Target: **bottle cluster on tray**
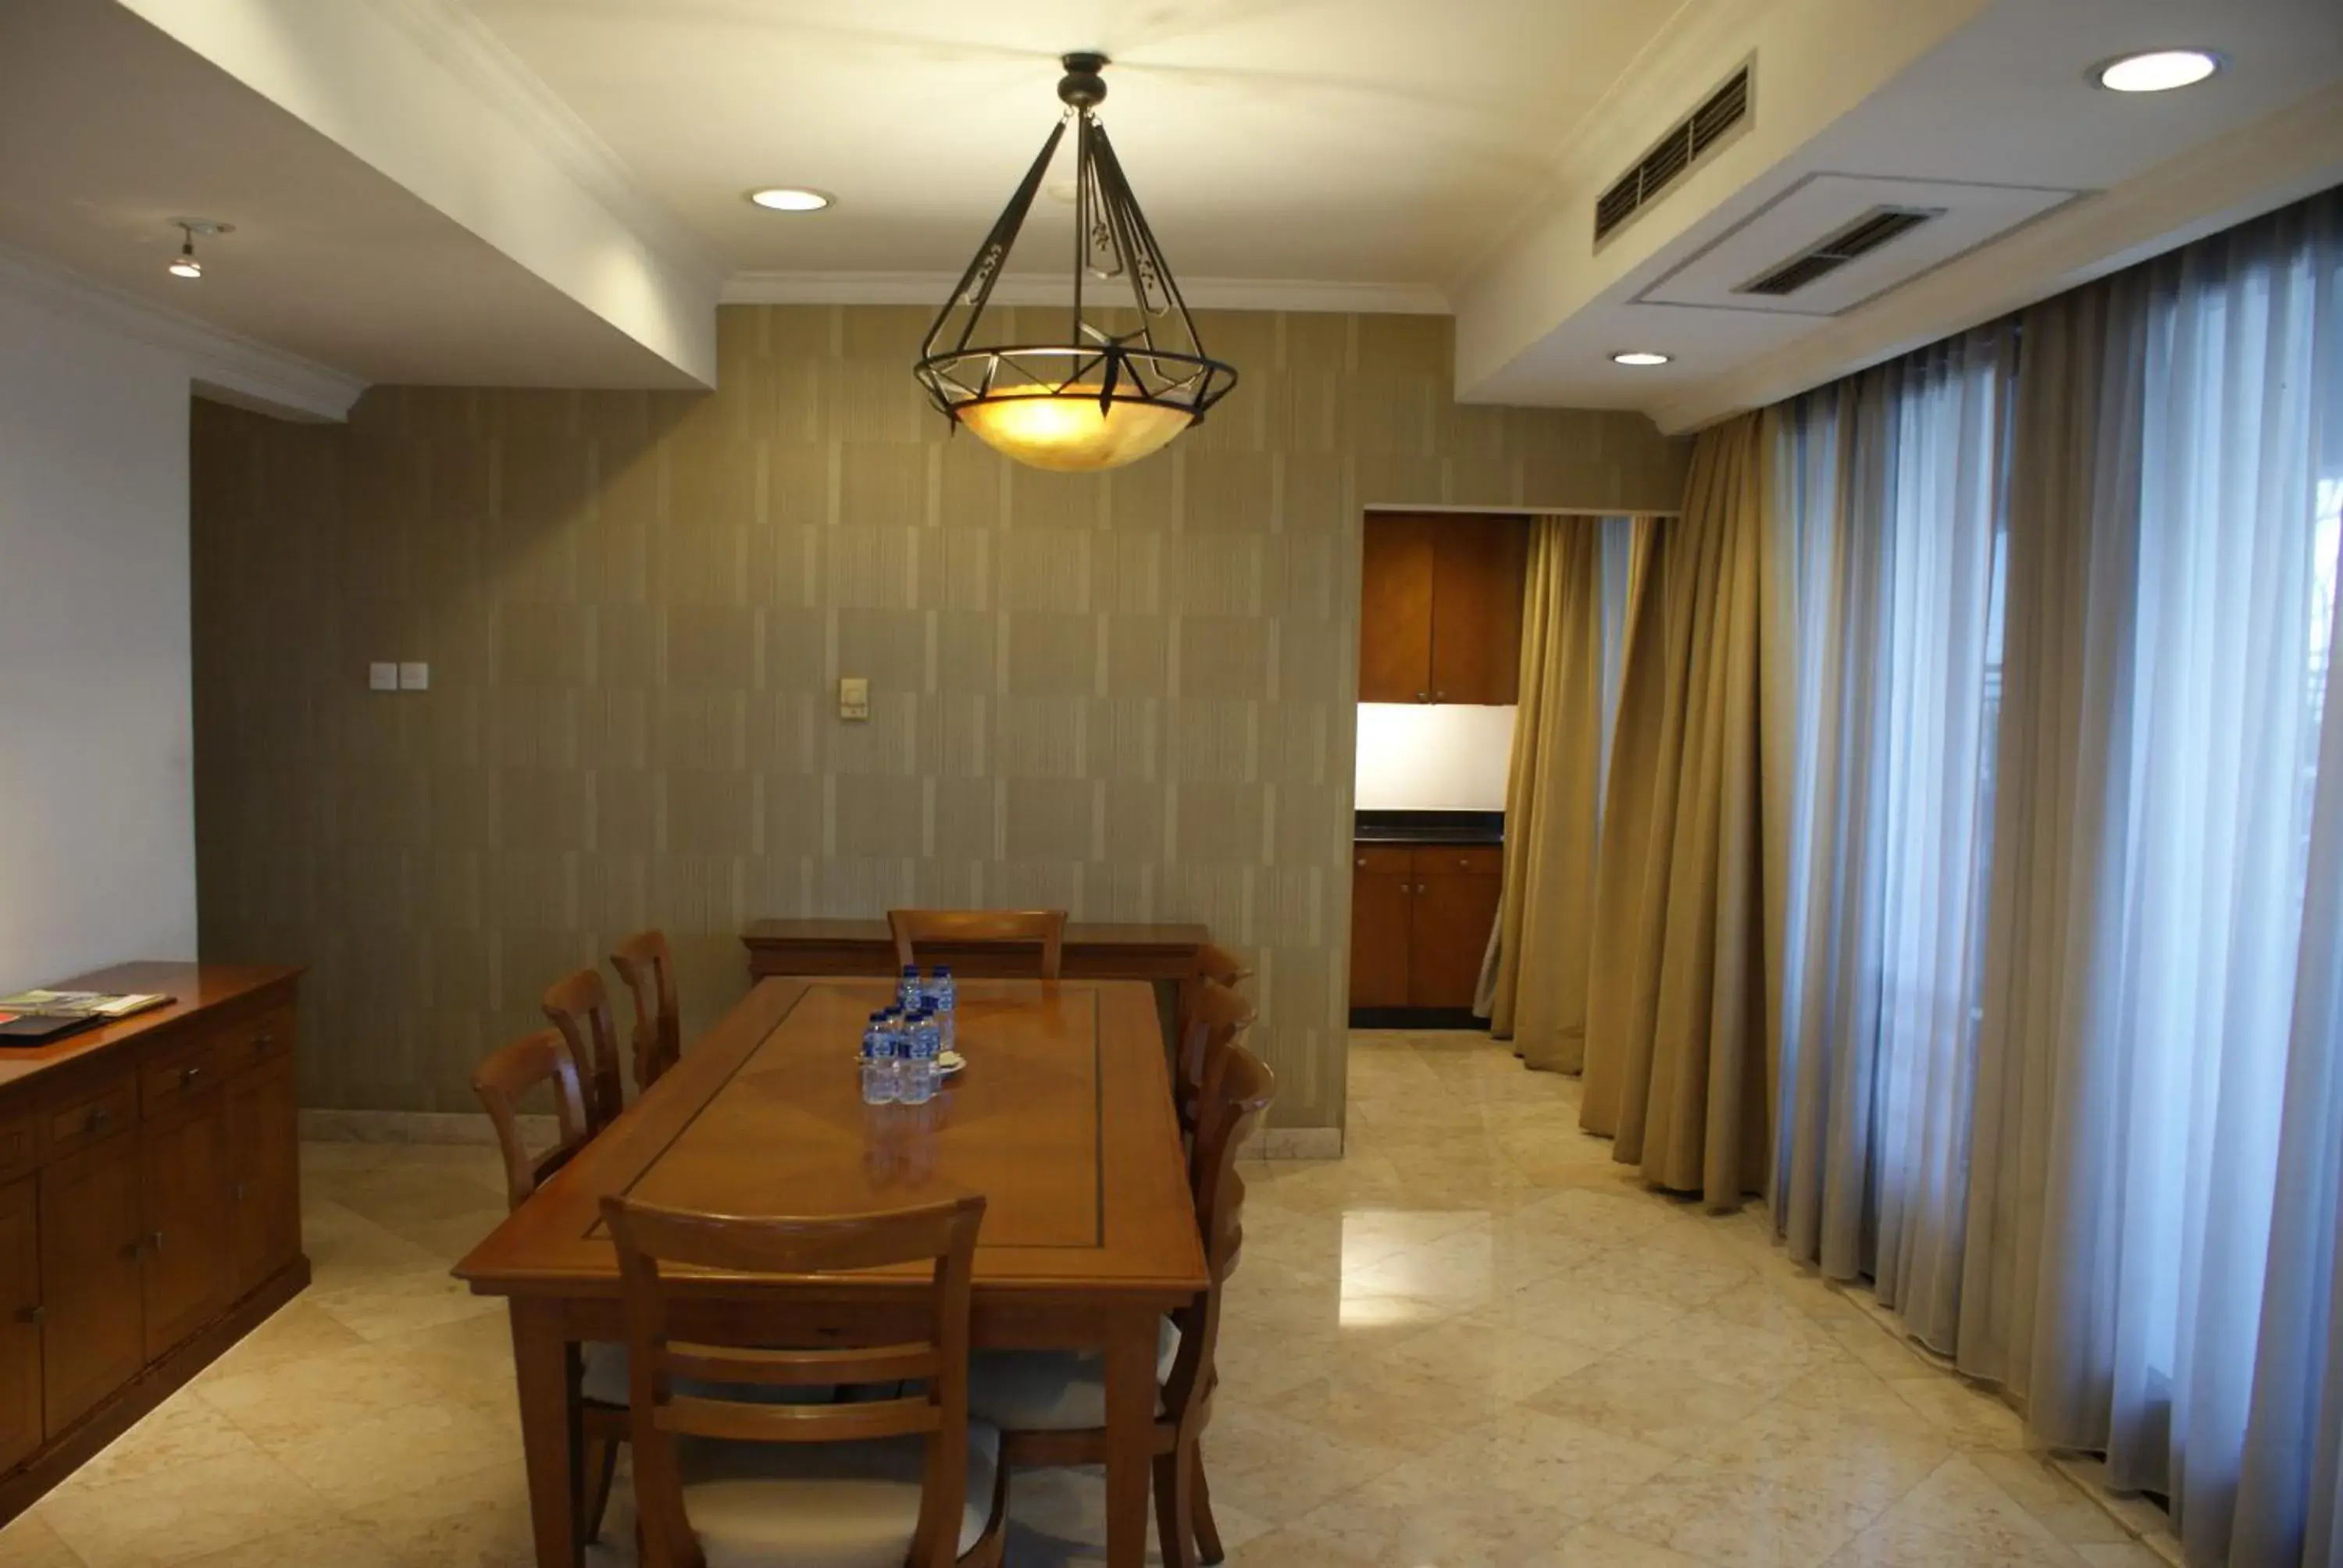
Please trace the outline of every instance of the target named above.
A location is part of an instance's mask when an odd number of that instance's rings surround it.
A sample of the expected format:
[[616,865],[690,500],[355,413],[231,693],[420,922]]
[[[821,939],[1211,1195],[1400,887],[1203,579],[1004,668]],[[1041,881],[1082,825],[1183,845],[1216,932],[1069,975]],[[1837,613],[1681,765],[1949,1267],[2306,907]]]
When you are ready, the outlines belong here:
[[894,1005],[870,1014],[860,1053],[861,1095],[864,1104],[922,1104],[932,1099],[949,1064],[956,1061],[956,987],[949,966],[937,966],[924,981],[917,967],[903,968]]

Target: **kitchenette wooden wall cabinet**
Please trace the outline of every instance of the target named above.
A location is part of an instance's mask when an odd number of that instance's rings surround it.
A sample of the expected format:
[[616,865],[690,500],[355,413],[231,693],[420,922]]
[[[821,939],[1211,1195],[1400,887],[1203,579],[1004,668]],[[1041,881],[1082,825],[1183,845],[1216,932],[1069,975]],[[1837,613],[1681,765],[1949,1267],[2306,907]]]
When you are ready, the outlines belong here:
[[1471,1008],[1499,905],[1503,850],[1496,845],[1409,845],[1362,841],[1354,846],[1350,1006],[1355,1010],[1459,1010]]
[[1503,515],[1370,513],[1364,526],[1359,700],[1365,703],[1515,704],[1529,528],[1526,518]]
[[0,1050],[0,1524],[14,1517],[305,1287],[310,1276],[301,1241],[295,1050],[296,969],[140,962],[63,982],[65,989],[168,994],[173,1003],[35,1048]]

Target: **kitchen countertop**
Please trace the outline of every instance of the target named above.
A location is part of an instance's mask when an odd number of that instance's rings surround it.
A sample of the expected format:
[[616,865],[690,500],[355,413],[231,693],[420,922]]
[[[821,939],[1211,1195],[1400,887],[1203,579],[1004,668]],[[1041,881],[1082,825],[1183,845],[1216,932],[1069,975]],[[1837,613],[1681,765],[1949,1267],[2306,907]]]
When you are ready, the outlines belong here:
[[1355,812],[1353,841],[1375,843],[1490,845],[1503,843],[1503,811],[1454,810],[1362,810]]

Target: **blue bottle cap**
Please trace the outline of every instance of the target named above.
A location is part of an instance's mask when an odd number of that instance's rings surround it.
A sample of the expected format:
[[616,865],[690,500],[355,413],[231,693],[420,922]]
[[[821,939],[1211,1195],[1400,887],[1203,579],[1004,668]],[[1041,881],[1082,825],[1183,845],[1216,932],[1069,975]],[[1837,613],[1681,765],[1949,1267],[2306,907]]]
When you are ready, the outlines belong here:
[[951,970],[949,965],[938,964],[933,970],[934,977],[940,980],[950,978]]

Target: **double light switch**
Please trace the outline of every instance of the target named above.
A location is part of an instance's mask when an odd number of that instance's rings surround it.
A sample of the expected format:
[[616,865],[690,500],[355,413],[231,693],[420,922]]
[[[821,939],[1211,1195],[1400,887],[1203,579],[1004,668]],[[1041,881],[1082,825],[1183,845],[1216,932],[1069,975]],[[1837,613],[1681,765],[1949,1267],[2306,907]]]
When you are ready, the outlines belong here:
[[429,689],[429,667],[427,661],[373,661],[368,664],[368,689],[379,692],[402,691],[422,691]]

